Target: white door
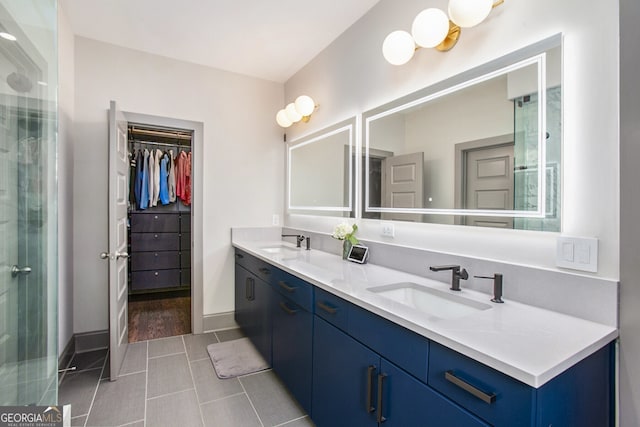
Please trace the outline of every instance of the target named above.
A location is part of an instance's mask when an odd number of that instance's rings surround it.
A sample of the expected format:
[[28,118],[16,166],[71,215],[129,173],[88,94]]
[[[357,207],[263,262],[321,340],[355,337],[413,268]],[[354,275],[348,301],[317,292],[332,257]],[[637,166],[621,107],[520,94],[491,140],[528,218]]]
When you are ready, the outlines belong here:
[[[393,208],[423,208],[423,180],[424,152],[413,153],[384,158],[384,180],[383,193],[384,207]],[[415,221],[422,222],[422,214],[382,213],[382,219],[389,220]]]
[[128,344],[128,326],[127,301],[128,297],[127,248],[127,213],[129,166],[127,140],[127,123],[122,113],[117,110],[115,102],[111,100],[109,114],[109,205],[109,252],[101,254],[103,258],[109,261],[109,323],[110,345],[110,378],[112,382],[117,379]]

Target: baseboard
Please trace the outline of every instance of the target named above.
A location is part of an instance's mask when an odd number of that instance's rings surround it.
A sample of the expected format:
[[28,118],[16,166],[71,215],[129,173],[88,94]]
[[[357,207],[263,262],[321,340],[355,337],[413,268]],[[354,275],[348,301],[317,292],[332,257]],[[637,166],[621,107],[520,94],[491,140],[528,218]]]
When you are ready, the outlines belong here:
[[223,313],[208,315],[203,316],[203,328],[204,332],[209,332],[217,330],[230,329],[237,328],[239,327],[235,321],[234,316],[234,312],[226,312],[228,313]]
[[76,351],[75,347],[76,341],[73,335],[69,340],[64,349],[58,358],[58,369],[61,370],[67,368]]
[[97,331],[74,334],[75,344],[75,353],[81,353],[94,350],[104,349],[109,347],[109,330],[104,330],[102,331]]

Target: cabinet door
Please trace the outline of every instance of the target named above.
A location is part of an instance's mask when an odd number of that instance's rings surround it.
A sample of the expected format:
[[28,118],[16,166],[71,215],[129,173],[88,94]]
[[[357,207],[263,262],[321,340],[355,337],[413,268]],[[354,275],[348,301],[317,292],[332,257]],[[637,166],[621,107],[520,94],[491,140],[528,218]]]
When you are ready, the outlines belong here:
[[250,297],[252,290],[252,281],[255,280],[248,271],[236,264],[235,267],[235,310],[234,315],[236,323],[244,330],[246,330],[250,322],[250,315],[249,313],[251,304]]
[[381,373],[377,377],[376,384],[378,400],[376,402],[376,417],[388,427],[424,426],[431,427],[488,427],[488,425],[462,408],[453,403],[393,364],[382,358],[381,363]]
[[289,299],[274,292],[273,299],[273,326],[272,347],[273,369],[301,405],[307,412],[311,412],[312,348],[312,337],[313,315]]
[[317,427],[353,427],[376,426],[375,409],[376,394],[375,387],[380,361],[379,356],[352,338],[315,315],[314,322],[313,349],[313,373],[312,418]]

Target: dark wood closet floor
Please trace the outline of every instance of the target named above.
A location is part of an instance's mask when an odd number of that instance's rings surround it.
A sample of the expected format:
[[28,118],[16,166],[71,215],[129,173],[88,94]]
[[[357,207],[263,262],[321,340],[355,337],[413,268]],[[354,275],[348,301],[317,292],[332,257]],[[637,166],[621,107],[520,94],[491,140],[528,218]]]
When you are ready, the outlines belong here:
[[133,342],[180,335],[191,333],[191,303],[190,292],[184,292],[167,294],[163,293],[130,296],[128,304],[128,334],[129,342]]

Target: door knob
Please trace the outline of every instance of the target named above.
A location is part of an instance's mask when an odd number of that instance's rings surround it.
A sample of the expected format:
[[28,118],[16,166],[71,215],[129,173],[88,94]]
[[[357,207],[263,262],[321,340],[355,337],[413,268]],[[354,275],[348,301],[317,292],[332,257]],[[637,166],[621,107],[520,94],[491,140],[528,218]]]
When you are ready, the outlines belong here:
[[25,275],[29,274],[32,270],[31,267],[25,266],[27,267],[18,267],[17,265],[13,265],[11,268],[11,274],[14,278],[19,275]]
[[130,255],[126,252],[116,252],[116,256],[115,254],[116,259],[123,258],[128,258],[129,256]]
[[111,256],[112,255],[107,252],[103,252],[100,254],[100,258],[103,259],[109,259]]

